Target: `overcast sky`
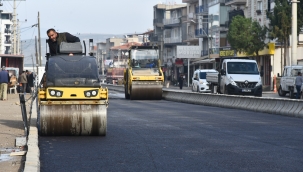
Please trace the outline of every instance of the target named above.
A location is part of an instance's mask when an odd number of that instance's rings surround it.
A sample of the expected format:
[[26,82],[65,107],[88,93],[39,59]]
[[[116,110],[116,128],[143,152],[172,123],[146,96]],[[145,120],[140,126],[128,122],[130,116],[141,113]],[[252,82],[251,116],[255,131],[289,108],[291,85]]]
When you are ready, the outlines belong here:
[[[37,16],[40,11],[41,37],[46,37],[46,30],[50,28],[54,28],[60,32],[69,32],[73,34],[82,33],[118,34],[133,33],[141,33],[153,28],[153,6],[161,2],[166,3],[174,3],[181,4],[183,0],[105,0],[28,0],[16,1],[16,10],[18,15],[17,18],[20,22],[21,34],[21,40],[28,39],[32,39],[39,34],[37,27],[29,27],[39,22],[38,21]],[[13,12],[13,0],[2,0],[3,5],[0,9],[6,12]]]

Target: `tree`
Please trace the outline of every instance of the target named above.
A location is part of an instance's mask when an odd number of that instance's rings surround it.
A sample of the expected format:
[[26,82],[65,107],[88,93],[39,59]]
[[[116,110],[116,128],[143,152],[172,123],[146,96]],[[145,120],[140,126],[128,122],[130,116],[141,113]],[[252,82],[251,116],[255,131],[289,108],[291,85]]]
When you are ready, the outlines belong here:
[[258,57],[259,55],[259,51],[263,50],[266,45],[267,45],[265,42],[267,30],[266,26],[262,26],[256,21],[254,21],[250,18],[246,18],[242,16],[238,15],[233,18],[231,23],[229,27],[229,30],[227,35],[227,39],[231,45],[232,48],[241,53],[244,52],[248,54],[253,54],[255,53]]
[[272,39],[277,39],[277,41],[281,42],[284,47],[284,67],[286,64],[286,60],[287,48],[289,41],[289,36],[291,33],[291,2],[287,0],[275,0],[275,6],[273,12],[268,12],[268,17],[270,21],[270,28],[269,37]]
[[267,45],[267,43],[265,41],[267,37],[267,33],[268,29],[266,26],[262,26],[256,21],[252,21],[251,31],[251,36],[252,38],[249,43],[250,43],[250,45],[246,51],[249,53],[247,54],[256,54],[256,56],[259,56],[259,51],[263,50]]

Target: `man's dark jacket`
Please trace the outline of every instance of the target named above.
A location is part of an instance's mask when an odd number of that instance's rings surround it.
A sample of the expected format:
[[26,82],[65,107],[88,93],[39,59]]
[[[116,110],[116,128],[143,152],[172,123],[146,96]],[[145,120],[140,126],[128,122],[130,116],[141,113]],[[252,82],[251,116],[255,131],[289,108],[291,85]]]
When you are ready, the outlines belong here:
[[0,71],[0,84],[3,83],[9,83],[9,75],[7,71],[3,70],[1,72],[1,68]]
[[59,33],[57,34],[57,38],[55,42],[51,42],[53,41],[50,39],[48,41],[49,46],[50,54],[53,56],[60,52],[59,48],[62,41],[63,42],[69,42],[71,43],[76,42],[80,42],[80,39],[78,37],[74,36],[67,32],[63,32],[65,33]]

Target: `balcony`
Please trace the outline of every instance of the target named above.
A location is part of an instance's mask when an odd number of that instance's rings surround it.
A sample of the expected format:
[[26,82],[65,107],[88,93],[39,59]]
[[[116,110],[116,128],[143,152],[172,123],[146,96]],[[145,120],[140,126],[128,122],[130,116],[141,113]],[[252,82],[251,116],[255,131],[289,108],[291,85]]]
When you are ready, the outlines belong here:
[[163,34],[159,34],[155,35],[151,35],[149,38],[150,42],[160,42],[161,40],[161,35]]
[[153,22],[154,25],[158,27],[163,27],[164,26],[163,23],[163,19],[154,19]]
[[164,58],[164,60],[168,61],[169,60],[174,58],[176,56],[170,55],[165,55]]
[[259,10],[256,10],[257,15],[261,15],[262,13],[262,11],[258,9]]
[[191,3],[198,2],[198,0],[182,0],[182,3]]
[[209,52],[210,50],[210,54],[219,54],[219,48],[210,48]]
[[208,29],[206,28],[199,28],[201,29],[196,29],[195,32],[195,36],[198,38],[208,38]]
[[203,56],[207,56],[208,54],[208,50],[201,50],[201,54],[202,58]]
[[208,7],[206,4],[205,6],[201,5],[198,7],[197,6],[195,11],[197,16],[198,15],[208,15]]
[[11,44],[12,43],[9,39],[8,41],[4,41],[5,44]]
[[245,5],[247,0],[226,0],[225,3],[226,6],[233,5]]
[[182,38],[180,37],[172,37],[170,38],[164,38],[164,44],[171,44],[182,43]]
[[186,38],[185,42],[198,43],[198,39],[199,40],[195,35],[195,33],[191,32],[187,34],[187,40]]
[[163,19],[163,22],[164,26],[180,26],[180,18],[174,18],[170,19]]
[[211,6],[219,3],[225,3],[225,0],[213,0],[207,4],[209,5],[207,6]]
[[11,34],[12,30],[11,32],[11,29],[7,29],[7,27],[4,31],[5,34]]

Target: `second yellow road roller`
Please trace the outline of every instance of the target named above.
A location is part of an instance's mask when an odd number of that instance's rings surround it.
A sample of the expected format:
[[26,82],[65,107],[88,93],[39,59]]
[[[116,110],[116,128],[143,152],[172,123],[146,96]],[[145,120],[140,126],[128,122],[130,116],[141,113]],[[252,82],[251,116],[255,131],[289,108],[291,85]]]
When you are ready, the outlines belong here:
[[41,82],[41,85],[38,91],[38,99],[39,109],[38,113],[39,127],[39,135],[44,136],[65,136],[94,135],[105,136],[107,131],[107,118],[108,96],[108,88],[101,88],[101,82],[100,82],[97,62],[95,57],[82,52],[82,45],[79,41],[78,43],[64,43],[60,49],[60,53],[54,56],[47,55],[47,63],[46,63],[44,76]]
[[162,99],[162,89],[164,80],[164,76],[161,67],[159,56],[159,51],[157,46],[131,46],[128,52],[129,53],[128,66],[124,72],[124,78],[125,98],[133,100],[158,100]]

